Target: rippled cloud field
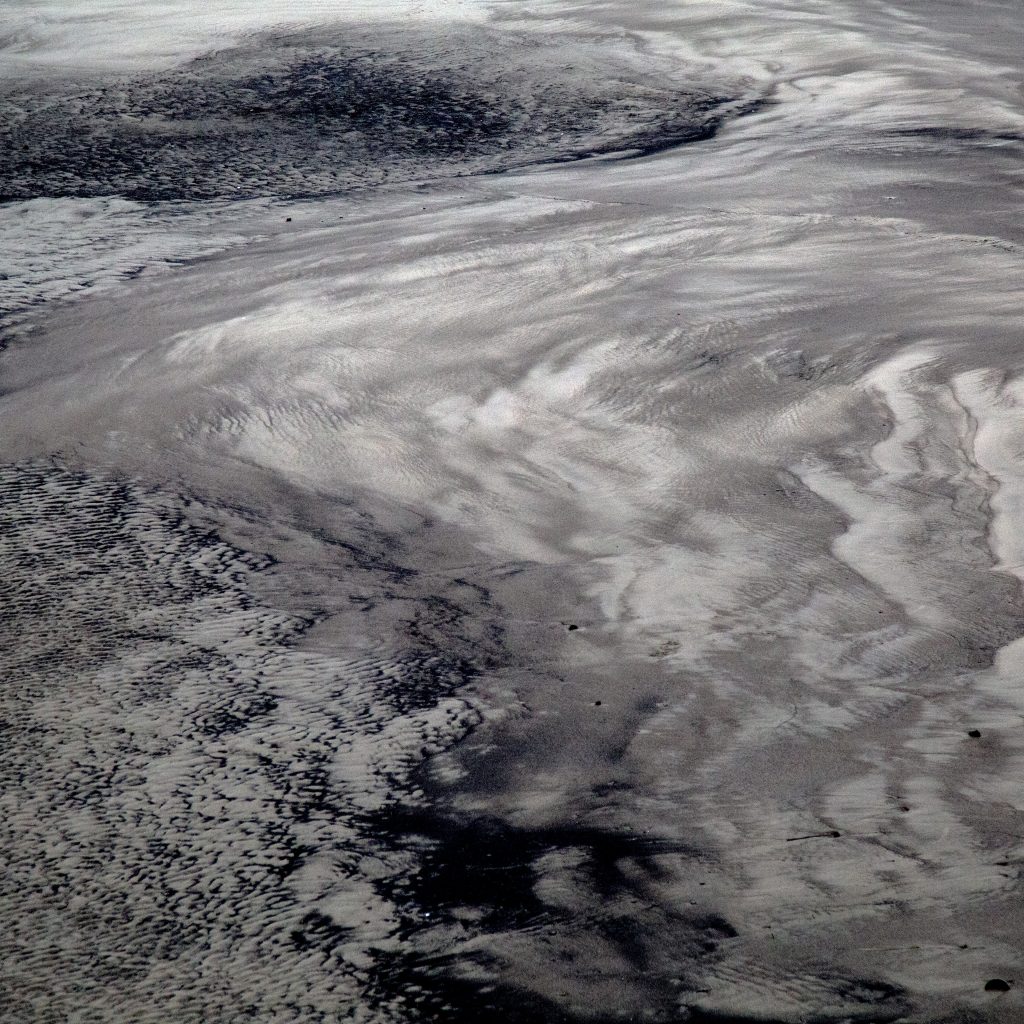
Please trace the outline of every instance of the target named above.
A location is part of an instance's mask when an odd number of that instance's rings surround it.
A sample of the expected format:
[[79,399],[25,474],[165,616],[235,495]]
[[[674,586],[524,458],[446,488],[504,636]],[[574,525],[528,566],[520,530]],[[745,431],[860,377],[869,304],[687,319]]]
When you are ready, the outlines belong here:
[[54,4],[13,0],[0,39],[0,630],[4,879],[0,883],[0,1020],[7,1022],[439,1022],[725,1024],[979,1024],[1023,1019],[1024,519],[1021,172],[1024,140],[1020,9],[1012,2],[925,2],[365,3]]

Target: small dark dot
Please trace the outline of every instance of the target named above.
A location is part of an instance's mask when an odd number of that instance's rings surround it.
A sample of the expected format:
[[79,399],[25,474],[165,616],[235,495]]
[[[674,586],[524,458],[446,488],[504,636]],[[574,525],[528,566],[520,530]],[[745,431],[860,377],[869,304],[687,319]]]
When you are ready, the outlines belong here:
[[602,701],[598,700],[594,702],[595,707],[596,706],[600,706],[602,705]]
[[972,738],[980,738],[981,734],[980,730],[974,729],[968,731],[968,736]]
[[291,222],[292,220],[292,218],[291,217],[287,217],[285,218],[286,222]]
[[578,625],[574,624],[569,624],[567,628],[568,628],[568,631],[575,631],[579,629]]
[[986,981],[984,988],[985,991],[996,992],[1008,992],[1010,989],[1010,983],[1002,979],[997,978]]
[[906,805],[901,805],[899,809],[900,809],[900,811],[905,813],[910,811],[910,807]]

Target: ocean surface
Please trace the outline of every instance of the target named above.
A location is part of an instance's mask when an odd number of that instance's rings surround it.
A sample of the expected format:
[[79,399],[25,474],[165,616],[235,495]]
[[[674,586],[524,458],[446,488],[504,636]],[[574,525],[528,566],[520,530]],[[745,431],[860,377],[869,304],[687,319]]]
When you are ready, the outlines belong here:
[[0,35],[0,1014],[2,1024],[428,1024],[879,1024],[1010,1024],[1024,1019],[1024,11],[1019,0],[693,0],[484,2],[7,0]]

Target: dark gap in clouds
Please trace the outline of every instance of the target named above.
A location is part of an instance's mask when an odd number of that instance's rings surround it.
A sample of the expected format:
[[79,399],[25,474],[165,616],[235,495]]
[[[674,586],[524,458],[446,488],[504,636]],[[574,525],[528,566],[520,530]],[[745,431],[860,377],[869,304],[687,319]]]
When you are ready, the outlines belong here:
[[[656,900],[650,887],[671,880],[673,869],[662,861],[697,865],[709,855],[695,846],[622,830],[579,823],[527,828],[495,817],[462,818],[436,806],[408,811],[394,805],[376,815],[368,826],[384,848],[416,852],[416,870],[381,887],[387,901],[399,909],[403,922],[403,949],[378,955],[368,1001],[392,1006],[399,997],[407,1007],[409,1021],[460,1024],[491,1019],[513,1024],[604,1024],[631,1019],[681,1024],[783,1024],[782,1019],[724,1014],[700,1009],[701,974],[719,958],[721,948],[739,935],[735,926],[718,915],[680,900],[677,907]],[[588,991],[587,972],[643,980],[643,1016],[625,1016],[621,1005],[613,1012],[578,1012],[546,994],[560,987]],[[906,1013],[903,993],[882,982],[822,975],[820,982],[835,993],[836,1004],[864,1008],[848,1017],[864,1024],[886,1024]],[[552,885],[552,859],[570,864],[569,878],[554,885],[575,887],[581,909],[549,903],[543,896],[545,882]],[[435,927],[461,929],[474,951],[437,952],[420,939]],[[501,939],[510,937],[537,974],[529,983],[515,980],[521,964],[504,964]],[[588,949],[606,958],[600,963],[587,964]]]
[[979,127],[935,126],[922,126],[893,132],[897,137],[926,139],[943,142],[976,143],[983,145],[996,145],[1007,144],[1024,145],[1024,134],[1010,131],[1003,131]]
[[756,110],[760,101],[735,88],[680,81],[677,72],[612,45],[468,28],[445,31],[374,29],[364,27],[261,36],[246,44],[196,59],[170,72],[40,92],[31,86],[14,87],[0,101],[0,197],[7,201],[44,197],[122,196],[140,201],[195,200],[276,196],[295,198],[331,194],[368,185],[507,170],[519,166],[613,154],[640,156],[713,137],[726,119]]

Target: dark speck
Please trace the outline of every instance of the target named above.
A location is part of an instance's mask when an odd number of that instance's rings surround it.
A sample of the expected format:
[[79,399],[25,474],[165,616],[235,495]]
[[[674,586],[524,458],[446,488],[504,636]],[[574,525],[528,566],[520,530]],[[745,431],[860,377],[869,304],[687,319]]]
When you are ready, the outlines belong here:
[[1010,989],[1010,983],[1002,979],[997,978],[986,981],[984,988],[985,991],[994,992],[1008,992]]
[[981,738],[981,732],[977,729],[973,729],[968,732],[968,736],[972,738]]
[[574,624],[569,624],[567,628],[568,628],[568,631],[575,631],[579,629],[578,625]]

